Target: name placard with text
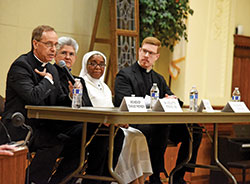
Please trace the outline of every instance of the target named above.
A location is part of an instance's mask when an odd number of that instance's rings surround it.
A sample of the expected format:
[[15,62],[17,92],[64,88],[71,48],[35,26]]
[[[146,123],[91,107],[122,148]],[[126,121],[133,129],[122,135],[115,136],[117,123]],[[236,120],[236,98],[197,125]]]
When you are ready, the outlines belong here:
[[163,98],[164,99],[159,99],[156,103],[153,109],[151,110],[156,111],[172,112],[183,112],[177,99],[173,99]]
[[138,112],[147,112],[147,111],[144,99],[143,97],[124,97],[120,106],[119,109],[121,111]]
[[224,108],[223,107],[222,112],[230,112],[241,113],[245,112],[243,113],[248,113],[250,112],[248,108],[247,107],[244,102],[235,102],[229,101],[231,102],[228,102]]
[[209,100],[207,99],[202,99],[198,109],[198,112],[202,112],[204,108],[206,111],[207,112],[214,112],[214,110]]

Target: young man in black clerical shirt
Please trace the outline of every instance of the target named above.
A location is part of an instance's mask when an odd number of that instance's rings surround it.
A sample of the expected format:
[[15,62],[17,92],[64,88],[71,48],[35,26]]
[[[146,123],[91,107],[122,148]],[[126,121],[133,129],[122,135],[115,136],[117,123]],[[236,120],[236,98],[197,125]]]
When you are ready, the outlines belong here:
[[[167,85],[165,79],[159,74],[153,70],[153,66],[160,56],[159,52],[161,47],[161,42],[157,38],[153,37],[148,37],[143,40],[141,47],[139,50],[139,60],[129,67],[120,70],[116,77],[115,84],[115,106],[119,107],[121,103],[124,96],[131,96],[131,94],[135,94],[135,96],[144,97],[148,94],[150,97],[150,90],[153,84],[153,83],[157,83],[160,92],[159,97],[162,98],[177,98],[171,91]],[[188,157],[188,148],[189,134],[185,124],[181,124],[176,126],[171,127],[170,125],[164,124],[159,125],[147,124],[139,124],[137,125],[131,125],[142,131],[147,138],[151,160],[153,171],[153,175],[150,176],[150,183],[156,184],[161,183],[160,176],[160,172],[165,172],[164,165],[164,155],[167,145],[168,138],[175,142],[182,142],[177,161],[176,165],[180,163]],[[199,134],[194,135],[193,150],[193,156],[191,160],[195,164],[198,149],[200,144],[202,134],[198,133]],[[183,178],[185,173],[190,168],[183,168],[175,173],[174,178],[174,183],[177,184],[182,183],[180,184],[186,183]],[[181,106],[183,105],[183,102],[178,99]],[[175,132],[175,136],[171,136],[173,131]]]

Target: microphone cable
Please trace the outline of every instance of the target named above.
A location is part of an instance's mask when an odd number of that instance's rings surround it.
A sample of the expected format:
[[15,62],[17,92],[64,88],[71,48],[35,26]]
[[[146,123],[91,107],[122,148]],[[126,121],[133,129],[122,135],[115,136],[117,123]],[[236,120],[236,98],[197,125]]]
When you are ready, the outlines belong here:
[[8,143],[8,144],[12,144],[12,141],[7,129],[3,122],[0,120],[0,122],[5,132],[9,142]]

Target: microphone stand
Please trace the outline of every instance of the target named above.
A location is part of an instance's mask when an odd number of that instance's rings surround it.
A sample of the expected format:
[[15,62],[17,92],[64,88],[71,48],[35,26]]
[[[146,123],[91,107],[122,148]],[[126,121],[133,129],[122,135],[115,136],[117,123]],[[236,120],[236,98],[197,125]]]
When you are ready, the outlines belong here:
[[[25,118],[22,113],[18,112],[16,112],[12,115],[11,119],[13,126],[18,127],[22,126],[21,127],[29,130],[28,131],[28,132],[23,143],[15,145],[17,146],[15,147],[25,146],[29,147],[28,146],[30,140],[31,134],[32,136],[33,131],[31,127],[31,126],[25,124]],[[27,167],[26,172],[26,182],[27,184],[31,183],[29,182],[30,176],[29,177],[30,172],[29,170],[29,166]],[[31,155],[29,151],[27,155],[27,157],[29,162],[28,166],[29,165],[30,165],[31,159]]]
[[24,141],[24,142],[17,146],[28,146],[30,138],[33,132],[33,131],[31,127],[25,124],[21,125],[26,128],[27,130],[28,128],[28,132]]
[[25,118],[22,113],[18,112],[16,112],[12,115],[11,119],[11,123],[12,121],[13,126],[18,127],[22,126],[20,127],[24,128],[28,130],[28,132],[25,139],[23,143],[15,145],[18,147],[19,146],[28,146],[29,141],[31,136],[33,132],[32,128],[28,125],[25,124]]

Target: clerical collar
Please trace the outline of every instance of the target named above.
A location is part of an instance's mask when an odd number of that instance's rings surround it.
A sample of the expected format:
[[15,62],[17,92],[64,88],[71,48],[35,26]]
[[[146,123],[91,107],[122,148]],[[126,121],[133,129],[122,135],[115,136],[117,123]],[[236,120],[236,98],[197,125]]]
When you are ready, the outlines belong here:
[[42,67],[45,67],[47,63],[43,62],[34,54],[33,54],[36,59],[40,62]]
[[150,69],[146,69],[142,67],[139,61],[139,59],[137,62],[140,67],[145,70],[146,73],[148,73],[152,70],[152,66]]

